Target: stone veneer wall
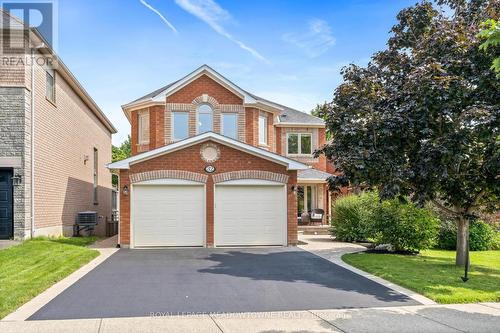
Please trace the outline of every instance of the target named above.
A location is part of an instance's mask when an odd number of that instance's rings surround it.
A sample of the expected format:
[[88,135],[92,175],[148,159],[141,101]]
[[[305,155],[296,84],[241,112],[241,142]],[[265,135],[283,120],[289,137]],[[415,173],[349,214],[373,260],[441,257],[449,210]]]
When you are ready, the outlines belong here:
[[19,239],[23,239],[30,236],[31,197],[31,165],[30,152],[31,148],[30,97],[30,92],[26,89],[22,87],[0,87],[0,168],[9,169],[13,170],[13,175],[21,176],[21,184],[13,187],[14,205],[14,238]]

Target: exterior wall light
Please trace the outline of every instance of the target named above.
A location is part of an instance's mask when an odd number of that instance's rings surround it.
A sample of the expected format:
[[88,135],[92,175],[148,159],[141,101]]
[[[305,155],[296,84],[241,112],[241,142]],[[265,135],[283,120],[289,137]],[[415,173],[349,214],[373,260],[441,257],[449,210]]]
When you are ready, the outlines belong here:
[[126,196],[128,196],[129,192],[129,189],[127,185],[125,185],[124,187],[123,185],[122,193]]
[[13,186],[20,186],[22,183],[22,176],[18,174],[16,174],[16,175],[12,177],[12,180]]

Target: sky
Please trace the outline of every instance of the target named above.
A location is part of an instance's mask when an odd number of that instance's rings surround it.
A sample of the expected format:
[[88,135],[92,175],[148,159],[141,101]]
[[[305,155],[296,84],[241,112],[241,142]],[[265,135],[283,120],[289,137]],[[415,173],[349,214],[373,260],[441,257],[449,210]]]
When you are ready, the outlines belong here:
[[57,0],[57,41],[56,50],[61,58],[119,131],[112,139],[115,145],[124,141],[130,132],[130,126],[121,109],[122,105],[180,78],[202,65],[207,64],[244,89],[260,96],[308,113],[319,103],[331,100],[335,89],[342,81],[341,68],[351,63],[366,65],[374,52],[385,49],[391,26],[395,25],[397,13],[405,7],[414,4],[414,0],[237,0]]

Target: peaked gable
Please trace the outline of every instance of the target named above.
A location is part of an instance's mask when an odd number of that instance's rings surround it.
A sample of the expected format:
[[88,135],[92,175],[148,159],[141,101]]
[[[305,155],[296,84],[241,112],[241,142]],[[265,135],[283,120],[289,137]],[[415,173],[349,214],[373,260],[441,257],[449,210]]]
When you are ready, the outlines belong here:
[[168,103],[190,103],[198,97],[206,94],[214,98],[221,104],[243,104],[243,98],[214,80],[206,74],[202,74],[201,76],[188,83],[184,86],[166,97]]

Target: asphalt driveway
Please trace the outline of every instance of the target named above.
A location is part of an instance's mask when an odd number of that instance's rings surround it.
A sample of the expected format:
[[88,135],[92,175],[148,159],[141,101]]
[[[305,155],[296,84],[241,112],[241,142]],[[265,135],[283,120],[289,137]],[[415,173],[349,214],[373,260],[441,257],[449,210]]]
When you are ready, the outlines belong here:
[[201,248],[197,249],[131,250],[122,249],[63,292],[28,319],[33,320],[145,316],[155,313],[174,315],[200,313],[277,311],[411,305],[418,304],[414,300],[347,270],[309,252],[296,248],[210,249]]

